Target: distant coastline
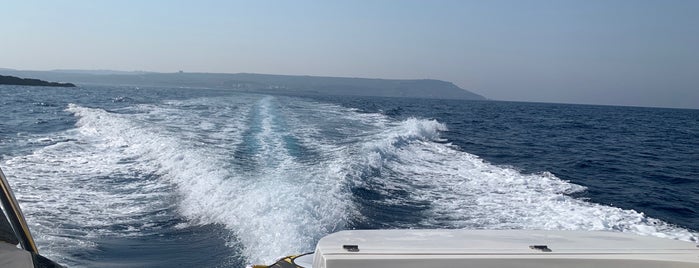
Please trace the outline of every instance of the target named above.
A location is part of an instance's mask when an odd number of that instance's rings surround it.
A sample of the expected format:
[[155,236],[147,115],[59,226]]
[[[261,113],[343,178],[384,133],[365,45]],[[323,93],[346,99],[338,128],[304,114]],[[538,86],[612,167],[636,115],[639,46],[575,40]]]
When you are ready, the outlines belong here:
[[0,75],[0,85],[10,85],[33,86],[56,87],[77,87],[71,83],[50,82],[42,80],[29,78],[23,78],[12,76],[6,76]]
[[249,73],[202,73],[178,72],[174,73],[136,72],[126,72],[103,70],[92,71],[86,70],[25,71],[0,68],[1,74],[25,77],[32,77],[52,81],[70,81],[83,84],[90,84],[146,87],[153,86],[204,88],[227,89],[255,93],[278,94],[331,95],[419,98],[436,99],[450,99],[487,100],[483,96],[461,88],[450,82],[433,79],[389,79],[336,77],[259,74]]

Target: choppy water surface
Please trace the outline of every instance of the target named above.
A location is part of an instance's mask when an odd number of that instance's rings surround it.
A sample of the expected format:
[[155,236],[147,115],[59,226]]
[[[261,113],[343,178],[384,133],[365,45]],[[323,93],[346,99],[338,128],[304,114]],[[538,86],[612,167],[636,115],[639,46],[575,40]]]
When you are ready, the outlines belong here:
[[444,228],[609,230],[696,241],[699,219],[699,110],[682,110],[543,104],[346,97],[305,97],[262,95],[200,89],[89,87],[65,89],[2,86],[0,90],[0,165],[8,176],[43,254],[70,266],[110,267],[239,266],[253,262],[268,262],[282,255],[310,251],[321,236],[344,229],[377,228]]

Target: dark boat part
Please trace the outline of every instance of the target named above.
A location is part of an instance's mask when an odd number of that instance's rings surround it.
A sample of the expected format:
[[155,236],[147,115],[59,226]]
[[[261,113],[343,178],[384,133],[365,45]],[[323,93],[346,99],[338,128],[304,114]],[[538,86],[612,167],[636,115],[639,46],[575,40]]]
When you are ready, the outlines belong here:
[[253,265],[252,268],[303,268],[305,267],[299,265],[294,262],[294,260],[302,256],[313,254],[313,252],[308,252],[310,253],[306,253],[297,255],[293,255],[281,258],[271,265]]

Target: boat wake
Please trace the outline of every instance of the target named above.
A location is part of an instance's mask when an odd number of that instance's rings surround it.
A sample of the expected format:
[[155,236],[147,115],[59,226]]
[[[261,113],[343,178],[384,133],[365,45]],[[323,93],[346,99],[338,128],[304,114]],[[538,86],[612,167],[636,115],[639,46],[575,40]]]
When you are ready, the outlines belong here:
[[116,110],[92,108],[71,104],[66,109],[78,119],[75,129],[31,139],[55,139],[29,154],[6,159],[4,164],[38,241],[48,255],[60,256],[72,249],[95,246],[94,238],[107,236],[137,236],[190,225],[220,225],[230,232],[227,242],[248,262],[269,262],[278,256],[311,250],[320,237],[339,230],[357,228],[465,228],[488,229],[601,230],[625,232],[696,241],[696,233],[646,216],[642,213],[589,202],[569,195],[586,190],[581,186],[562,180],[550,173],[524,174],[514,169],[490,164],[440,138],[440,133],[448,130],[448,126],[434,120],[413,118],[397,121],[378,113],[364,113],[340,106],[295,98],[240,94],[229,97],[205,98],[136,105]]

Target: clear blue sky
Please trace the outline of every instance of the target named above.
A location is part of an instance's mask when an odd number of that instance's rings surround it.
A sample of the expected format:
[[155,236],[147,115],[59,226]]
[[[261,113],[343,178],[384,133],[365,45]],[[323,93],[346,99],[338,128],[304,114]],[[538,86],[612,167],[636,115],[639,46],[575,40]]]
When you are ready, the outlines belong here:
[[572,1],[430,1],[426,0],[308,1],[106,1],[84,0],[8,1],[0,0],[0,67],[20,69],[100,69],[157,71],[240,72],[386,78],[431,78],[447,80],[492,99],[699,108],[699,1],[588,0]]

